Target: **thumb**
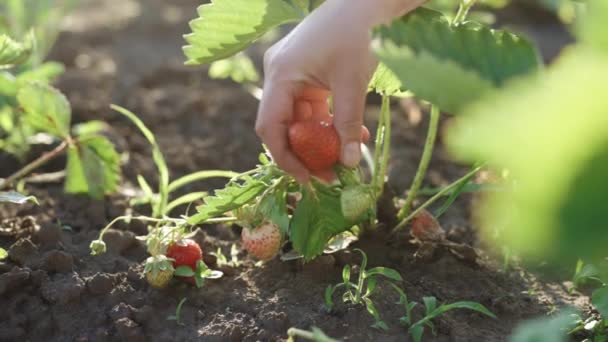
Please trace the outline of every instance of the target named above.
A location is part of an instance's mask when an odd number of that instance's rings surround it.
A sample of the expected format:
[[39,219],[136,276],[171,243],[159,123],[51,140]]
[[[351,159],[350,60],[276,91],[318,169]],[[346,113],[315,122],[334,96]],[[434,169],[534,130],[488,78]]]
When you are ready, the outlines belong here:
[[333,123],[339,135],[341,144],[341,163],[348,167],[354,167],[359,164],[361,157],[361,151],[360,147],[362,134],[363,115],[365,106],[367,86],[367,82],[360,82],[364,85],[353,85],[352,79],[347,81],[338,83],[333,87],[332,92],[334,96],[334,114]]

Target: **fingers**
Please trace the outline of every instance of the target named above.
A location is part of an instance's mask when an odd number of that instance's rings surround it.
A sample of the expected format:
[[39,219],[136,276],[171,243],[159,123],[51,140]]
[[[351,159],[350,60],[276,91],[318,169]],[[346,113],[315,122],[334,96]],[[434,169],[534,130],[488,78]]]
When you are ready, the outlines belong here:
[[[332,88],[334,96],[334,110],[335,112],[333,121],[340,138],[342,150],[341,153],[341,162],[348,167],[354,167],[359,164],[361,157],[360,143],[363,137],[362,127],[363,121],[363,114],[365,105],[367,82],[353,82],[353,78],[349,76],[348,81],[338,82],[332,84]],[[354,83],[361,83],[364,85],[358,84]]]
[[279,86],[270,82],[265,85],[257,116],[255,128],[256,132],[268,149],[274,160],[279,167],[296,178],[297,181],[304,183],[308,181],[310,175],[308,171],[304,166],[292,153],[289,147],[288,140],[288,128],[291,118],[294,105],[293,92],[289,86]]

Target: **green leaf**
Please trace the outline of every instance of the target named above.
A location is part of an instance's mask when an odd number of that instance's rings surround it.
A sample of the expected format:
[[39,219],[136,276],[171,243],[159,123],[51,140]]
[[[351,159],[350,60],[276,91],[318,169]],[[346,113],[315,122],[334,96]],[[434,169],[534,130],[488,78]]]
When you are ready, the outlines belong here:
[[574,286],[574,287],[578,287],[589,280],[594,279],[599,279],[597,278],[600,274],[600,270],[592,264],[587,264],[583,265],[582,259],[577,264],[577,269],[572,281]]
[[343,268],[342,275],[343,283],[344,283],[346,287],[349,282],[350,284],[350,280],[351,272],[350,265],[345,265]]
[[479,98],[483,93],[505,84],[509,79],[537,71],[540,65],[540,58],[532,44],[520,37],[506,31],[492,30],[477,23],[469,22],[453,27],[447,18],[436,12],[422,7],[387,26],[380,27],[377,31],[374,49],[379,58],[397,77],[405,87],[420,97],[452,113],[458,112],[465,105]]
[[604,259],[608,240],[608,226],[605,217],[608,194],[604,187],[608,165],[608,99],[605,95],[605,81],[608,77],[608,63],[605,56],[587,48],[578,47],[569,49],[544,75],[522,80],[471,107],[451,125],[446,141],[451,154],[462,160],[474,161],[483,160],[496,169],[508,169],[510,176],[518,185],[511,191],[499,191],[485,198],[479,207],[480,226],[484,234],[494,234],[498,228],[501,234],[496,237],[496,244],[507,246],[522,257],[572,263],[580,257],[592,263]]
[[24,43],[20,43],[13,40],[8,36],[4,34],[0,34],[0,69],[2,68],[11,67],[25,62],[29,57],[32,51],[32,40],[30,35]]
[[96,135],[101,133],[110,129],[110,125],[103,121],[97,120],[88,121],[83,123],[76,124],[72,127],[72,131],[74,136],[81,137]]
[[105,136],[91,136],[69,147],[66,174],[65,191],[69,193],[86,193],[93,198],[100,199],[106,194],[115,191],[120,181],[120,158],[111,142]]
[[513,333],[508,340],[510,342],[544,342],[548,341],[555,342],[564,342],[569,341],[567,334],[571,327],[577,324],[572,311],[567,310],[556,316],[525,321],[516,327]]
[[39,204],[37,200],[34,196],[27,196],[14,191],[11,191],[7,192],[0,192],[0,202],[9,202],[17,204],[23,204],[29,201],[33,202],[34,203]]
[[424,326],[420,325],[414,325],[409,328],[410,335],[411,335],[414,342],[421,342],[424,331]]
[[17,95],[18,102],[26,114],[25,118],[32,127],[56,136],[60,138],[64,138],[69,137],[71,116],[71,108],[69,103],[65,96],[59,91],[52,87],[39,82],[28,82],[21,87]]
[[471,179],[477,174],[475,173],[470,173],[468,176],[460,180],[461,182],[449,195],[449,196],[442,205],[435,213],[435,217],[438,218],[449,209],[449,208],[459,196],[460,194],[464,192]]
[[436,308],[436,299],[434,296],[431,296],[427,297],[423,297],[423,302],[425,306],[426,314],[428,315],[432,313]]
[[596,49],[605,53],[608,53],[608,36],[605,29],[605,24],[608,19],[608,3],[604,0],[588,0],[587,3],[586,15],[578,20],[577,27],[577,32],[582,41]]
[[300,20],[305,13],[301,11],[307,1],[299,1],[301,6],[292,6],[288,1],[280,0],[214,0],[209,4],[201,5],[198,9],[198,18],[190,22],[191,33],[184,36],[189,45],[185,46],[183,50],[187,58],[186,64],[204,64],[226,58],[244,49],[251,43],[259,38],[268,31],[280,25]]
[[592,295],[592,302],[595,307],[604,319],[608,318],[608,285],[594,291]]
[[3,260],[7,258],[8,257],[8,253],[5,249],[1,248],[0,249],[0,260]]
[[230,182],[224,189],[216,190],[214,196],[209,196],[205,198],[205,204],[197,207],[199,213],[187,219],[189,224],[199,224],[210,218],[218,216],[230,211],[238,208],[251,201],[267,188],[266,184],[260,181],[248,178],[243,185],[236,182]]
[[325,246],[332,237],[350,228],[351,224],[348,221],[342,214],[340,199],[340,192],[313,181],[312,187],[304,187],[302,193],[302,199],[299,203],[293,215],[290,230],[290,239],[295,250],[304,256],[305,261],[308,261],[322,253]]
[[32,68],[25,71],[21,73],[17,76],[17,82],[22,83],[34,81],[38,81],[44,83],[48,83],[56,79],[59,75],[63,74],[65,70],[64,66],[60,63],[56,62],[46,62],[41,65]]
[[397,281],[401,281],[403,280],[400,274],[395,270],[390,268],[384,267],[376,267],[365,271],[365,277],[371,277],[377,275],[381,275],[390,279]]
[[478,312],[495,319],[498,318],[484,306],[482,304],[475,302],[463,301],[444,305],[442,305],[433,311],[431,314],[432,317],[436,317],[450,310],[459,309],[466,309]]
[[188,266],[183,265],[176,268],[174,274],[176,276],[187,277],[191,277],[195,275],[195,272]]
[[136,115],[130,111],[122,107],[115,105],[111,105],[111,108],[126,116],[140,131],[152,146],[152,156],[159,173],[159,191],[160,199],[153,211],[153,216],[159,216],[165,209],[168,203],[169,189],[169,171],[166,162],[158,144],[157,143],[154,135]]
[[381,95],[388,96],[404,97],[408,97],[412,95],[412,94],[408,92],[402,84],[400,80],[395,76],[394,72],[389,69],[384,63],[379,63],[372,77],[368,86],[368,91],[372,91],[372,90]]
[[285,186],[282,188],[264,196],[264,197],[259,204],[259,212],[266,218],[278,226],[282,234],[288,234],[290,220],[287,211],[286,192]]
[[224,79],[231,78],[234,82],[241,83],[254,83],[259,81],[259,75],[251,59],[246,55],[242,53],[235,54],[236,55],[220,60],[214,62],[210,65],[208,73],[210,78],[215,79]]

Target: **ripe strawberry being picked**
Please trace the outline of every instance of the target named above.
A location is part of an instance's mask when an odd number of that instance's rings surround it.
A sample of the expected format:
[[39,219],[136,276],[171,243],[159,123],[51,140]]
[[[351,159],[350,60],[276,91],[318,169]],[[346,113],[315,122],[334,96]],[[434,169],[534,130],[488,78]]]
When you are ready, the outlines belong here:
[[[202,251],[198,243],[191,239],[182,239],[171,244],[167,249],[167,257],[173,259],[173,267],[177,268],[181,266],[188,266],[193,272],[197,270],[197,262],[202,259]],[[193,276],[187,277],[180,277],[179,278],[191,284],[195,284],[195,280]]]
[[145,264],[144,271],[145,277],[150,286],[158,289],[162,289],[167,287],[173,277],[174,273],[174,269],[170,259],[163,255],[156,255],[147,259]]
[[441,241],[445,239],[445,232],[435,217],[431,213],[424,209],[412,218],[411,225],[411,235],[415,238],[423,242],[427,241],[436,242]]
[[270,222],[266,222],[253,229],[243,228],[241,236],[243,247],[252,255],[258,259],[263,260],[269,260],[275,257],[278,253],[281,247],[281,234],[277,225]]
[[340,154],[340,140],[334,125],[326,121],[314,121],[305,121],[295,122],[290,125],[288,135],[290,147],[293,152],[302,163],[311,171],[321,171],[329,169],[339,160]]

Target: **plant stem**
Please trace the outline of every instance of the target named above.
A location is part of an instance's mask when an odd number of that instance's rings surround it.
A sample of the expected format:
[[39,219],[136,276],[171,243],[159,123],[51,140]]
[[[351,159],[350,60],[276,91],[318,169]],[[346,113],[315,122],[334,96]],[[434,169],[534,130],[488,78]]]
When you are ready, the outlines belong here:
[[384,126],[383,147],[381,160],[380,169],[378,173],[379,189],[378,197],[382,194],[386,177],[388,162],[390,154],[391,128],[390,98],[389,96],[383,96],[382,107],[383,109],[382,114],[384,117]]
[[476,0],[461,0],[458,11],[454,18],[453,17],[452,24],[453,26],[457,26],[463,22],[464,22],[467,16],[469,11],[473,6],[475,4]]
[[0,190],[5,189],[18,180],[55,158],[65,151],[69,144],[67,139],[61,142],[62,143],[52,150],[41,155],[41,156],[25,166],[10,176],[0,183]]
[[437,133],[440,113],[439,108],[432,104],[430,118],[427,136],[425,143],[423,153],[418,168],[411,186],[407,194],[405,203],[398,213],[397,218],[401,220],[408,215],[414,200],[421,186],[430,162],[433,151]]
[[372,184],[376,192],[376,196],[378,197],[382,194],[383,190],[390,149],[391,120],[390,115],[390,96],[383,96],[375,144],[373,178]]
[[481,170],[482,166],[479,166],[472,170],[468,173],[451,184],[447,186],[421,205],[408,216],[402,220],[400,222],[392,231],[393,234],[397,232],[401,229],[416,215],[421,211],[439,199],[447,193],[451,191],[462,183],[468,181],[471,176]]
[[383,116],[384,108],[384,96],[383,100],[380,114],[378,120],[378,125],[376,133],[375,145],[374,154],[373,164],[372,168],[373,182],[374,187],[377,187],[378,171],[380,162],[380,158],[382,145],[383,137],[385,133],[384,122],[384,114]]

